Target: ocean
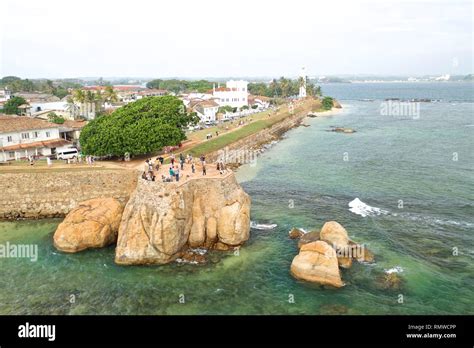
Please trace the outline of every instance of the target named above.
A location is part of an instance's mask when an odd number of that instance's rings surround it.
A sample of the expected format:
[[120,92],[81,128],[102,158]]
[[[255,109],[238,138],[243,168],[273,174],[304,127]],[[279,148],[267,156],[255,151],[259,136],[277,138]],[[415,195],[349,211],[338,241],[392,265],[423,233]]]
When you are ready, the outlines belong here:
[[[474,314],[474,83],[446,83],[322,84],[323,93],[341,100],[344,109],[338,114],[304,120],[310,127],[300,127],[287,132],[283,139],[258,157],[256,165],[243,165],[237,172],[237,179],[252,198],[251,218],[253,222],[250,241],[237,254],[212,252],[207,265],[119,266],[114,264],[114,247],[68,255],[57,252],[52,245],[52,236],[60,220],[0,222],[0,245],[9,243],[38,245],[38,260],[0,258],[0,314],[306,314],[310,315],[327,314]],[[330,219],[341,223],[354,241],[366,244],[375,255],[375,264],[354,263],[351,269],[342,270],[343,288],[333,289],[295,280],[289,272],[292,259],[298,253],[297,242],[288,238],[288,231],[294,227],[310,230],[319,229]],[[399,100],[430,99],[434,101],[408,104],[412,109],[399,110]],[[354,128],[357,133],[345,134],[328,131],[335,126]],[[397,283],[390,287],[385,280],[387,274],[396,274]]]

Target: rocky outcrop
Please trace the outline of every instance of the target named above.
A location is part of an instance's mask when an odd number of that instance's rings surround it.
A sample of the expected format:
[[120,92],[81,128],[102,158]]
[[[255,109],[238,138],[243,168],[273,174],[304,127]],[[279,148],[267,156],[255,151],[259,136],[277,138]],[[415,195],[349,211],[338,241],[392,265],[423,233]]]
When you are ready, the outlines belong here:
[[362,262],[374,262],[374,254],[368,250],[365,245],[361,245],[349,239],[346,229],[341,225],[335,221],[329,221],[324,224],[320,232],[316,230],[304,234],[299,238],[298,245],[300,252],[294,259],[291,266],[291,273],[295,278],[326,285],[330,285],[339,287],[343,285],[339,271],[339,268],[351,268],[353,259]]
[[72,210],[58,227],[54,235],[54,244],[57,249],[64,252],[74,253],[91,248],[100,248],[114,243],[117,239],[117,234],[123,209],[123,205],[117,200],[113,198],[96,198],[79,203],[78,207]]
[[329,221],[324,224],[321,230],[320,239],[328,243],[333,246],[337,253],[338,257],[339,266],[343,268],[350,268],[352,265],[352,258],[349,253],[349,238],[347,232],[344,227],[335,221]]
[[342,105],[335,99],[333,99],[333,107],[336,108],[340,108],[338,109],[342,108]]
[[249,239],[250,223],[250,198],[238,184],[233,173],[221,178],[198,178],[189,180],[184,183],[164,183],[139,180],[136,191],[132,195],[125,208],[120,225],[115,260],[119,264],[165,264],[178,258],[189,248],[205,247],[227,250],[242,244]]
[[338,265],[338,260],[334,249],[327,243],[323,241],[318,241],[305,244],[302,246],[298,255],[293,260],[291,266],[291,273],[295,278],[307,281],[318,283],[324,285],[328,285],[339,288],[343,286]]
[[354,133],[357,131],[351,128],[339,127],[333,127],[329,130],[331,131],[341,133],[346,133],[351,134],[349,133]]

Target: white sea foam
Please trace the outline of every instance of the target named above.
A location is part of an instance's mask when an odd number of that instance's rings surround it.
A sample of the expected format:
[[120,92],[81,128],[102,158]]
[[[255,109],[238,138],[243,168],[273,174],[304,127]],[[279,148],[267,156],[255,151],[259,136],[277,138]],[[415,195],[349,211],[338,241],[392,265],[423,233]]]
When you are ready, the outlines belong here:
[[250,227],[257,230],[271,230],[277,227],[277,224],[259,224],[251,220]]
[[355,198],[355,199],[348,203],[348,204],[350,208],[349,210],[354,213],[363,217],[370,216],[380,215],[384,215],[388,214],[388,211],[380,209],[380,208],[370,206],[363,202],[358,198]]
[[400,266],[395,266],[395,267],[388,269],[386,269],[384,270],[386,274],[397,273],[401,273],[405,270]]

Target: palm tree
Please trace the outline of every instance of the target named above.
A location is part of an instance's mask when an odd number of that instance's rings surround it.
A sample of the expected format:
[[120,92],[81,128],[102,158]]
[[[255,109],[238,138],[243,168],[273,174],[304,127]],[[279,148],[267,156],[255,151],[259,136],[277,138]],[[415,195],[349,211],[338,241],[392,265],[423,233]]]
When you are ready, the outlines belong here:
[[90,118],[90,115],[92,112],[95,117],[95,114],[96,97],[95,93],[89,90],[85,92],[85,101],[87,109],[87,114],[86,118]]
[[72,96],[68,96],[67,99],[67,105],[66,107],[69,112],[70,116],[74,119],[77,117],[80,110],[80,109],[75,102],[74,97]]
[[95,114],[101,112],[103,108],[103,106],[105,99],[105,94],[100,91],[102,90],[98,90],[94,95],[93,105],[94,107],[94,112]]
[[112,86],[106,86],[104,93],[104,97],[105,101],[109,103],[116,102],[118,101],[118,97]]
[[73,100],[79,103],[80,107],[80,108],[79,112],[81,116],[86,117],[86,114],[84,106],[86,98],[85,92],[84,91],[80,89],[75,89],[77,90],[74,90],[72,95]]

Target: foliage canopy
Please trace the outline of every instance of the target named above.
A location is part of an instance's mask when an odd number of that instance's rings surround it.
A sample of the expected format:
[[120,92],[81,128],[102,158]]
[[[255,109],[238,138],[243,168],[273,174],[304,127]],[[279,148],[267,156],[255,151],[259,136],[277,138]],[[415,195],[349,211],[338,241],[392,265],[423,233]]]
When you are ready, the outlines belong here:
[[177,145],[186,138],[184,130],[188,125],[197,123],[198,119],[195,115],[187,113],[184,105],[181,100],[173,96],[163,96],[161,97],[147,97],[128,104],[116,110],[112,114],[102,116],[91,121],[81,132],[80,141],[83,152],[88,155],[107,156],[105,155],[122,156],[126,153],[133,155],[147,154],[161,149],[165,146],[173,146]]

